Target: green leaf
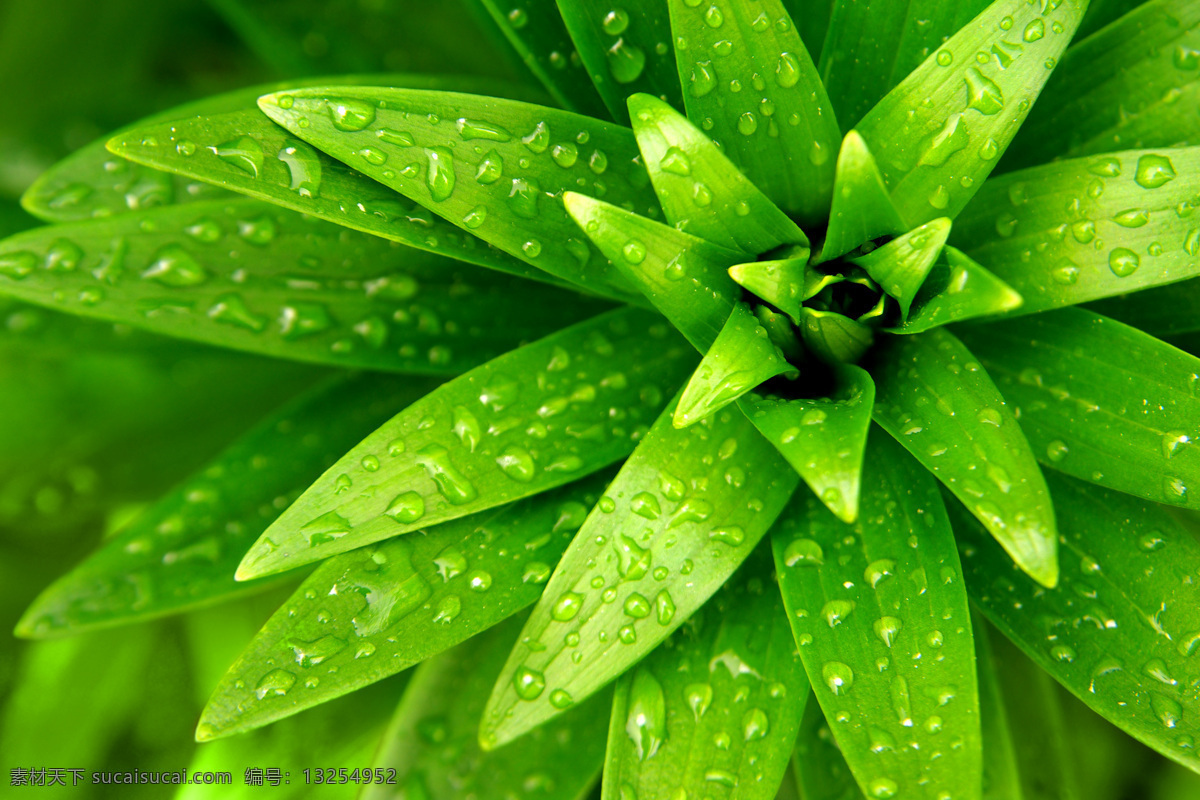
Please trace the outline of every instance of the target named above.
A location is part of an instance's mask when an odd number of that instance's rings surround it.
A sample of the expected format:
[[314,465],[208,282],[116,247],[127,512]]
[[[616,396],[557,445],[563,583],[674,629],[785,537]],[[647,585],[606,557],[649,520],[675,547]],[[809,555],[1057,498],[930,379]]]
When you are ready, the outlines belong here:
[[804,307],[802,312],[799,330],[808,349],[820,359],[829,364],[857,362],[870,348],[874,340],[872,328],[839,313]]
[[679,631],[618,680],[613,701],[602,800],[635,797],[708,796],[718,785],[729,800],[773,800],[785,775],[806,702],[809,689],[778,593],[774,590],[768,555],[763,550],[751,557],[739,573]]
[[907,320],[896,326],[884,328],[886,332],[900,334],[918,333],[950,323],[982,316],[992,316],[1015,310],[1021,306],[1023,298],[1009,286],[954,247],[945,246],[916,296]]
[[555,565],[613,473],[606,471],[565,486],[494,510],[427,528],[419,535],[399,537],[334,557],[322,563],[274,614],[221,680],[203,713],[196,735],[203,741],[257,728],[389,677],[446,650],[495,625],[536,601]]
[[825,219],[834,183],[834,151],[841,136],[830,100],[792,19],[780,0],[714,0],[708,3],[668,0],[680,79],[686,86],[684,100],[689,119],[705,122],[705,132],[722,145],[723,152],[774,203],[806,224],[817,224]]
[[1200,186],[1200,147],[1152,151],[1128,151],[1055,163],[990,179],[975,201],[956,219],[951,239],[968,255],[989,268],[1025,298],[1019,313],[1031,313],[1175,282],[1200,274],[1200,222],[1191,218]]
[[339,379],[313,390],[274,413],[201,470],[100,546],[99,550],[43,591],[27,610],[17,627],[17,635],[38,638],[149,619],[230,598],[262,587],[236,584],[232,576],[244,552],[263,531],[278,510],[277,499],[290,502],[344,452],[385,421],[393,409],[409,404],[437,385],[436,381],[375,375],[367,378]]
[[374,542],[527,497],[571,481],[627,456],[695,362],[691,350],[651,313],[626,308],[586,321],[501,356],[434,390],[384,424],[343,457],[285,511],[248,552],[237,573],[241,580],[290,569]]
[[768,336],[767,332],[745,304],[739,302],[734,308],[724,328],[699,365],[684,389],[673,417],[673,424],[680,428],[688,427],[709,416],[771,378],[794,370]]
[[1086,5],[1086,0],[1066,0],[1060,3],[1029,3],[1024,0],[997,0],[929,57],[871,110],[856,126],[876,156],[889,192],[908,228],[939,217],[955,218],[979,188],[1018,129],[1074,31]]
[[686,430],[675,429],[665,411],[623,467],[568,549],[499,678],[481,725],[481,740],[490,748],[504,744],[600,689],[657,646],[716,591],[757,544],[799,482],[794,473],[736,409],[725,409]]
[[1089,308],[1157,337],[1175,337],[1200,331],[1200,279],[1189,279],[1181,282],[1144,290],[1130,294],[1111,297],[1089,304]]
[[[468,794],[481,800],[505,800],[534,791],[547,800],[575,800],[585,795],[598,776],[605,756],[607,696],[601,694],[531,733],[528,737],[496,753],[481,751],[478,739],[478,722],[495,679],[521,627],[519,618],[499,625],[420,665],[410,682],[373,762],[376,769],[393,770],[405,796],[444,800],[456,800]],[[394,797],[396,788],[376,783],[363,789],[360,800],[381,800]]]
[[972,599],[1005,636],[1014,641],[1036,664],[1096,712],[1158,752],[1194,770],[1200,767],[1192,739],[1200,730],[1200,711],[1190,686],[1196,672],[1188,657],[1198,642],[1200,593],[1193,576],[1200,565],[1200,545],[1166,510],[1127,495],[1051,474],[1050,481],[1060,525],[1063,555],[1080,567],[1063,571],[1059,586],[1047,590],[1013,568],[1004,554],[957,503],[949,503]]
[[415,90],[345,87],[307,89],[263,96],[258,103],[266,114],[292,133],[380,183],[407,196],[465,230],[540,269],[601,294],[626,299],[634,295],[580,234],[562,207],[561,193],[568,190],[604,195],[608,200],[656,215],[657,206],[638,158],[634,140],[627,129],[564,111],[490,97]]
[[972,510],[1021,567],[1045,586],[1055,586],[1058,573],[1054,512],[1043,477],[1021,428],[988,375],[963,344],[943,329],[912,336],[889,338],[877,348],[873,372],[877,393],[875,419]]
[[637,143],[668,222],[681,230],[726,248],[737,250],[749,255],[758,255],[783,244],[809,244],[806,236],[779,208],[742,173],[705,133],[667,104],[651,96],[638,94],[629,98],[629,107]]
[[604,106],[580,60],[554,0],[469,0],[487,11],[525,65],[563,108],[593,117],[605,118]]
[[1111,24],[1130,11],[1141,5],[1144,0],[1090,0],[1082,21],[1077,30],[1073,43],[1077,44],[1095,33]]
[[858,513],[862,464],[875,396],[874,382],[866,371],[856,366],[839,364],[833,367],[835,386],[827,395],[812,399],[795,399],[753,394],[741,402],[741,407],[748,418],[787,460],[826,507],[845,522],[854,523]]
[[905,233],[906,226],[890,196],[874,157],[857,131],[849,131],[843,140],[837,162],[837,172],[828,229],[817,262],[827,261],[851,251],[868,241],[885,235]]
[[778,260],[759,261],[735,265],[728,270],[730,277],[742,287],[775,306],[789,316],[793,322],[799,323],[801,303],[812,296],[808,291],[818,275],[807,270],[808,256]]
[[683,108],[683,99],[674,54],[667,0],[647,0],[618,7],[605,0],[558,0],[557,5],[567,29],[579,49],[579,55],[612,118],[623,124],[629,124],[629,114],[626,103],[628,96],[635,93],[647,93],[664,99],[677,108]]
[[1067,51],[1002,163],[1002,168],[1012,169],[1045,163],[1055,158],[1100,154],[1131,147],[1146,148],[1200,143],[1190,110],[1200,97],[1200,9],[1187,0],[1153,0],[1142,5],[1107,28]]
[[[981,613],[973,609],[971,617],[976,650],[981,728],[983,747],[983,800],[1025,800],[1020,781],[1020,767],[1017,761],[1014,731],[1004,705],[1005,696],[1000,684],[1001,665],[994,656],[990,643],[991,627]],[[1021,736],[1030,736],[1034,731],[1021,730]],[[1003,637],[996,635],[998,643]]]
[[881,289],[897,301],[900,308],[902,324],[908,319],[911,307],[946,242],[952,224],[948,218],[940,218],[912,230],[865,255],[849,258],[851,262],[863,268]]
[[808,676],[827,719],[837,720],[832,730],[862,790],[869,797],[911,796],[979,798],[982,757],[973,641],[966,594],[952,532],[935,481],[893,441],[877,432],[870,441],[859,521],[851,528],[830,514],[813,495],[799,494],[770,534],[781,591]]
[[819,704],[810,701],[805,708],[793,761],[793,765],[800,787],[803,800],[863,800],[863,796],[835,740]]
[[833,0],[829,23],[829,32],[821,51],[819,72],[824,85],[835,100],[834,105],[843,130],[850,130],[890,90],[923,62],[930,53],[987,7],[989,0],[966,0],[960,3],[949,3],[936,0],[888,0],[866,4],[848,0]]
[[1056,312],[970,329],[961,332],[1009,402],[1020,408],[1020,424],[1040,462],[1070,475],[1157,502],[1200,509],[1200,491],[1188,492],[1191,487],[1200,488],[1200,454],[1192,443],[1200,439],[1200,401],[1194,392],[1200,379],[1200,360],[1133,328],[1082,309],[1064,309]]
[[[159,333],[272,356],[321,363],[433,374],[456,374],[579,317],[581,300],[595,313],[606,307],[561,290],[461,264],[256,201],[242,199],[161,208],[104,219],[37,228],[0,242],[0,291],[23,300],[80,315],[120,322]],[[513,308],[512,296],[521,296],[532,308]]]

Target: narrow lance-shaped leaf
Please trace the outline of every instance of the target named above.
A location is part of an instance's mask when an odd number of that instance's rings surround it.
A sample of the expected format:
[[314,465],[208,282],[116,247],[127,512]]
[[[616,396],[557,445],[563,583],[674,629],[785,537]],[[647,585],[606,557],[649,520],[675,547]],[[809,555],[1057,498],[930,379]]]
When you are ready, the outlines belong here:
[[834,183],[834,157],[840,134],[831,101],[794,23],[781,0],[715,0],[710,3],[694,3],[689,0],[668,0],[679,75],[685,86],[684,100],[689,119],[705,121],[705,129],[743,173],[777,205],[806,223],[817,223],[825,218]]
[[[1021,787],[1014,738],[1014,729],[1008,718],[998,674],[1001,666],[993,655],[988,635],[990,626],[981,613],[972,608],[972,618],[979,688],[981,732],[983,747],[983,800],[1025,800]],[[1028,736],[1033,732],[1022,730],[1019,735]]]
[[628,99],[633,128],[648,172],[668,222],[681,230],[727,248],[738,250],[749,255],[757,255],[783,244],[809,244],[805,234],[759,189],[741,172],[707,135],[681,114],[656,98],[640,94]]
[[858,362],[869,350],[874,340],[873,330],[861,322],[836,312],[826,311],[805,307],[802,311],[799,330],[808,349],[820,359],[829,364]]
[[833,195],[828,228],[817,261],[827,261],[844,254],[875,238],[891,234],[902,234],[907,228],[889,193],[875,159],[860,135],[852,130],[845,136],[838,155],[836,182]]
[[726,267],[741,258],[740,254],[593,198],[568,192],[563,196],[567,210],[601,252],[623,271],[629,280],[701,353],[705,353],[716,339],[741,292],[726,273]]
[[845,522],[854,522],[858,515],[862,465],[875,397],[874,383],[866,371],[856,366],[839,364],[833,367],[834,387],[828,395],[811,399],[796,399],[753,393],[740,404],[747,417],[787,460],[826,507]]
[[444,651],[493,626],[535,602],[560,557],[613,473],[605,470],[575,483],[496,509],[428,528],[419,535],[399,537],[327,559],[309,576],[267,622],[224,675],[203,712],[196,736],[202,741],[255,729],[384,679]]
[[955,220],[951,240],[1022,295],[1025,301],[1018,313],[1031,313],[1175,282],[1200,274],[1200,220],[1192,218],[1200,185],[1200,147],[1152,151],[1128,151],[1065,161],[1009,174],[990,180],[973,203]]
[[877,389],[876,420],[976,514],[1019,565],[1045,586],[1055,586],[1058,572],[1054,512],[1043,477],[1024,434],[990,377],[963,344],[942,328],[919,335],[890,338],[877,349],[873,374]]
[[499,678],[481,725],[481,741],[492,747],[504,744],[600,689],[657,646],[718,589],[756,545],[785,504],[799,479],[737,410],[726,409],[684,431],[672,427],[670,409],[663,414],[625,464],[569,547]]
[[586,321],[500,357],[436,389],[391,419],[336,463],[270,527],[244,558],[237,577],[244,579],[293,568],[374,542],[527,497],[582,477],[627,455],[695,363],[693,353],[653,314],[626,308]]
[[918,333],[953,322],[962,321],[978,317],[999,315],[1020,308],[1024,299],[1009,286],[954,247],[945,246],[931,269],[913,303],[908,319],[896,326],[884,328],[886,332],[900,334]]
[[1200,479],[1200,454],[1192,443],[1200,440],[1200,400],[1196,396],[1200,360],[1131,327],[1081,309],[1066,309],[963,331],[965,341],[991,374],[1008,401],[1020,409],[1020,424],[1040,462],[1070,475],[1158,502],[1198,509],[1200,503]]
[[848,259],[864,269],[882,290],[899,303],[901,323],[908,320],[911,307],[946,242],[951,226],[950,219],[942,218],[925,224],[912,230],[865,255]]
[[534,787],[545,800],[574,800],[584,796],[599,774],[604,758],[608,696],[601,694],[532,732],[529,736],[495,753],[482,752],[478,740],[478,722],[497,674],[521,628],[521,620],[513,618],[420,665],[411,681],[374,758],[374,769],[395,770],[396,784],[377,783],[363,787],[360,800],[383,800],[422,797],[431,800],[456,800],[468,794],[481,800],[505,800],[528,793]]
[[956,502],[949,502],[971,598],[1006,637],[1012,640],[1041,668],[1100,715],[1160,753],[1192,769],[1200,767],[1193,742],[1200,729],[1200,710],[1191,687],[1197,676],[1190,656],[1198,641],[1200,599],[1194,577],[1200,566],[1200,544],[1163,509],[1133,497],[1050,473],[1050,481],[1063,539],[1063,555],[1079,567],[1063,571],[1060,585],[1047,591],[1011,566],[1004,554]]
[[760,548],[729,583],[684,626],[618,681],[613,703],[604,774],[602,800],[618,800],[622,797],[704,797],[718,786],[729,800],[772,800],[786,773],[809,689],[771,572],[769,554]]
[[947,795],[979,799],[982,759],[974,649],[966,592],[953,537],[936,482],[894,442],[877,430],[869,445],[859,522],[850,528],[823,509],[815,497],[800,493],[770,534],[782,593],[808,676],[827,719],[836,720],[832,730],[862,790],[869,797],[912,796],[932,799]]
[[770,378],[795,370],[769,338],[767,332],[745,304],[738,302],[721,333],[710,348],[685,388],[675,411],[673,421],[677,428],[687,427],[716,412]]
[[1131,148],[1166,147],[1182,144],[1200,144],[1192,116],[1188,112],[1200,98],[1200,8],[1187,0],[1153,0],[1139,6],[1116,23],[1068,50],[1045,88],[1042,99],[1031,112],[1001,166],[1008,169],[1032,166],[1057,158],[1090,155]]
[[313,390],[266,419],[208,465],[138,517],[83,562],[42,592],[26,611],[17,627],[18,635],[42,637],[143,620],[208,604],[262,587],[236,584],[232,576],[244,553],[286,503],[294,499],[338,457],[401,408],[436,386],[436,380],[376,376],[337,380]]
[[604,106],[580,60],[554,0],[470,0],[486,9],[523,62],[562,107],[594,117],[605,117]]
[[803,800],[863,800],[863,795],[856,782],[829,727],[819,703],[808,702],[805,708],[793,761],[793,767]]
[[1090,309],[1129,325],[1156,337],[1175,337],[1200,331],[1200,279],[1193,278],[1177,283],[1108,298],[1089,304]]
[[799,323],[801,303],[811,296],[808,291],[817,276],[807,268],[808,257],[806,248],[802,257],[737,264],[729,269],[729,276],[744,288],[778,308],[790,317],[794,323]]
[[583,191],[654,215],[657,205],[629,129],[565,111],[484,96],[413,90],[341,86],[300,90],[264,96],[258,104],[269,117],[301,139],[377,181],[409,197],[450,222],[535,267],[601,294],[627,299],[632,296],[623,281],[581,235],[562,207],[562,191]]
[[822,45],[819,71],[824,84],[831,93],[843,130],[849,130],[890,90],[926,59],[930,53],[987,7],[989,0],[969,0],[959,3],[947,3],[936,0],[886,0],[868,5],[848,0],[833,0],[828,34]]
[[[103,219],[33,229],[0,242],[0,292],[63,311],[123,323],[159,333],[261,354],[320,363],[399,371],[453,375],[579,318],[581,300],[595,314],[607,306],[558,289],[465,265],[252,200],[240,199],[162,208]],[[512,296],[522,296],[531,307],[513,308]]]
[[683,109],[683,99],[674,54],[667,0],[645,0],[616,7],[606,0],[558,0],[557,5],[566,26],[579,50],[579,55],[612,118],[627,125],[629,117],[626,101],[630,94],[645,93],[662,98],[677,108]]
[[1066,0],[1060,3],[1029,3],[1024,0],[998,0],[941,46],[872,109],[856,126],[876,157],[891,195],[908,228],[941,216],[955,218],[984,181],[1026,117],[1030,107],[1071,38],[1086,5],[1086,0]]

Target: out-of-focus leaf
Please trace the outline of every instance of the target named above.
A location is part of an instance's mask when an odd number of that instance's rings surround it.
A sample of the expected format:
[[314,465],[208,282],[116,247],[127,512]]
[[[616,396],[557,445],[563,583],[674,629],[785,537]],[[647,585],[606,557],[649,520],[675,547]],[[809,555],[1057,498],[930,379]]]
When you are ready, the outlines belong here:
[[1021,294],[1025,302],[1016,313],[1031,313],[1175,282],[1200,274],[1200,220],[1192,218],[1200,185],[1200,147],[1151,151],[1128,151],[1058,162],[993,178],[956,220],[950,240]]
[[801,493],[781,516],[771,535],[781,592],[814,693],[828,719],[836,720],[833,730],[863,792],[869,797],[911,796],[979,798],[982,758],[974,648],[966,593],[954,541],[936,482],[897,444],[878,431],[869,443],[859,521],[851,528],[830,514],[815,497]]
[[606,0],[558,0],[557,4],[566,26],[579,50],[579,55],[612,118],[626,125],[630,118],[626,102],[629,94],[646,93],[663,99],[677,108],[683,109],[683,98],[676,66],[667,0],[645,0],[617,7]]
[[812,399],[795,399],[755,394],[742,401],[741,407],[748,418],[788,461],[827,508],[845,522],[854,522],[858,513],[862,464],[875,396],[874,382],[866,371],[853,365],[838,365],[833,368],[835,385],[828,395]]
[[821,360],[829,364],[846,363],[855,364],[864,356],[875,340],[871,327],[840,313],[805,307],[802,311],[799,331],[807,348]]
[[481,800],[505,800],[535,791],[546,800],[574,800],[583,796],[598,777],[603,762],[607,729],[608,695],[599,695],[531,733],[528,737],[494,753],[481,751],[478,739],[478,722],[494,682],[521,627],[519,618],[499,625],[420,665],[413,677],[374,758],[374,768],[395,771],[396,785],[374,783],[363,788],[360,800],[405,800],[416,796],[433,800],[456,800],[468,794]]
[[851,251],[870,240],[886,235],[904,233],[906,227],[888,191],[874,157],[857,131],[850,131],[843,140],[837,162],[837,174],[827,232],[817,261],[827,261]]
[[862,268],[884,291],[899,303],[902,322],[907,321],[911,307],[946,242],[951,226],[950,219],[941,218],[920,226],[866,254],[848,259]]
[[868,4],[849,0],[834,0],[829,19],[829,31],[820,52],[820,76],[834,103],[843,130],[850,130],[884,95],[921,64],[950,37],[988,6],[988,0],[968,0],[958,3],[948,3],[937,0],[888,0]]
[[[972,617],[979,690],[979,700],[983,753],[983,800],[1024,800],[1015,750],[1014,731],[1007,715],[998,673],[1001,667],[994,655],[989,640],[989,626],[982,614],[973,611]],[[1029,731],[1021,731],[1021,735],[1029,735]]]
[[793,767],[803,800],[862,800],[863,796],[833,736],[819,703],[808,702],[805,709],[793,761]]
[[886,96],[855,126],[875,155],[887,187],[908,228],[939,217],[955,218],[982,184],[1020,126],[1059,57],[1065,49],[1086,7],[1086,0],[1066,0],[1060,3],[1029,3],[1024,0],[997,0],[944,44]]
[[433,380],[373,375],[336,381],[308,393],[271,416],[206,467],[145,512],[81,564],[43,591],[30,607],[17,627],[17,635],[43,637],[142,620],[218,601],[261,587],[236,584],[232,576],[244,553],[281,509],[294,499],[336,459],[392,415],[437,385]]
[[907,321],[884,330],[890,333],[905,334],[918,333],[953,322],[968,320],[976,317],[999,315],[1019,308],[1024,299],[1009,286],[954,247],[946,246],[935,263],[917,295]]
[[1088,305],[1091,309],[1158,337],[1175,337],[1200,331],[1200,279],[1189,279],[1182,282],[1107,298]]
[[772,580],[769,555],[764,552],[752,555],[741,571],[682,628],[618,681],[613,703],[604,774],[603,800],[637,797],[704,797],[718,786],[729,800],[768,800],[774,798],[787,770],[809,689],[780,599]]
[[581,191],[653,216],[659,212],[629,129],[564,111],[490,97],[429,91],[341,86],[272,94],[260,98],[259,104],[269,117],[299,137],[373,179],[405,195],[463,229],[538,268],[600,294],[626,299],[638,297],[579,231],[562,207],[562,191]]
[[1051,473],[1050,480],[1062,538],[1062,561],[1078,566],[1062,571],[1060,584],[1051,590],[1039,585],[1015,568],[975,520],[952,500],[949,505],[972,599],[1003,634],[1016,643],[1034,662],[1100,715],[1165,756],[1194,769],[1200,766],[1192,741],[1200,727],[1200,712],[1191,686],[1196,671],[1188,657],[1200,638],[1200,600],[1194,576],[1200,565],[1200,544],[1164,510],[1145,501]]
[[1098,31],[1114,22],[1130,11],[1141,5],[1143,0],[1090,0],[1073,42],[1077,43],[1091,36]]
[[1157,502],[1200,509],[1200,491],[1188,492],[1190,487],[1200,487],[1200,455],[1191,444],[1200,439],[1199,359],[1121,323],[1081,309],[1063,310],[961,331],[964,338],[1008,400],[1020,409],[1020,424],[1040,462],[1070,475]]
[[594,117],[606,118],[604,105],[579,57],[555,0],[468,0],[485,8],[524,63],[562,107]]
[[434,390],[390,420],[342,458],[285,511],[248,552],[237,573],[240,580],[301,566],[357,547],[527,497],[587,475],[628,455],[696,361],[684,342],[651,313],[626,308],[578,324],[498,358]]
[[197,737],[206,740],[251,730],[374,683],[444,651],[489,628],[536,601],[559,558],[613,474],[607,471],[563,487],[478,515],[460,519],[331,558],[318,567],[271,618],[220,681],[201,718]]
[[[33,229],[0,242],[0,291],[24,300],[86,316],[121,322],[160,333],[272,356],[337,365],[454,375],[578,318],[581,313],[602,311],[606,306],[553,288],[457,263],[252,200],[240,199],[157,209],[118,217]],[[521,297],[529,307],[513,308],[513,297]]]
[[890,338],[877,349],[873,374],[878,395],[874,415],[877,421],[972,510],[1021,567],[1045,586],[1055,586],[1058,572],[1054,510],[1044,480],[1024,433],[987,373],[962,343],[942,328],[922,334]]
[[708,3],[668,0],[680,79],[685,84],[684,100],[689,118],[702,125],[730,159],[772,201],[804,223],[817,223],[825,219],[833,187],[835,159],[840,134],[830,99],[796,27],[781,0],[714,0]]
[[746,305],[738,302],[726,324],[685,387],[675,411],[673,421],[677,428],[687,427],[711,415],[772,377],[794,370],[779,350],[770,340],[766,331]]
[[707,135],[681,114],[662,101],[648,95],[635,95],[628,99],[632,123],[644,161],[668,222],[681,230],[726,248],[737,250],[749,255],[758,255],[783,244],[809,244],[806,236],[779,208],[741,172]]
[[1188,0],[1152,0],[1136,8],[1116,23],[1067,51],[1002,163],[1003,170],[1044,164],[1054,158],[1083,156],[1133,148],[1147,148],[1200,143],[1190,110],[1200,97],[1200,8]]
[[799,478],[736,409],[725,409],[684,431],[673,427],[668,408],[626,462],[569,547],[498,680],[480,727],[484,746],[501,746],[598,690],[646,655],[692,615],[726,580],[752,550],[783,507]]
[[605,256],[624,271],[630,282],[642,292],[701,353],[706,353],[716,339],[740,294],[738,288],[726,273],[726,268],[743,257],[736,251],[727,249],[663,224],[589,197],[568,192],[563,196],[567,210]]

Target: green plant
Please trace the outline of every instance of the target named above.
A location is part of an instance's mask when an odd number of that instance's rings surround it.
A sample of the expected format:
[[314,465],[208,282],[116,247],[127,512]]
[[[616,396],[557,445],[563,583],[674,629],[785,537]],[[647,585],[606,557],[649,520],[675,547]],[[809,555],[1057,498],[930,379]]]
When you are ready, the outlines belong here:
[[[374,73],[252,87],[163,112],[80,150],[41,175],[22,202],[47,223],[0,241],[0,291],[17,300],[199,343],[336,368],[118,530],[32,602],[16,632],[42,639],[149,620],[268,590],[300,567],[312,568],[217,682],[197,725],[202,765],[297,756],[294,722],[337,732],[307,743],[308,766],[394,767],[398,785],[363,787],[365,796],[581,796],[603,771],[602,798],[769,798],[794,779],[803,797],[935,798],[1121,796],[1075,772],[1073,751],[1111,735],[1073,733],[1083,716],[1051,678],[1110,723],[1169,759],[1197,771],[1200,543],[1193,537],[1200,482],[1200,365],[1185,336],[1200,329],[1200,153],[1192,103],[1200,87],[1200,3],[1025,0],[803,4],[786,0],[661,0],[616,6],[591,0],[477,0],[543,87],[485,79]],[[259,47],[288,64],[273,3],[216,2]],[[356,691],[417,666],[388,728],[380,733],[379,696]],[[233,622],[195,616],[199,649],[254,619],[254,600],[236,600]]]

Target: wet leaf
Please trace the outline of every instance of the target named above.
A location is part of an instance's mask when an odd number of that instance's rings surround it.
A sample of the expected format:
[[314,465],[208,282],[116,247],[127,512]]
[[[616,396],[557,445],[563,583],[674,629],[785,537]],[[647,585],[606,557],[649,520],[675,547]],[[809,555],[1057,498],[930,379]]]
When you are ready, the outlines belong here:
[[994,316],[1015,310],[1021,306],[1023,298],[1009,286],[954,247],[945,246],[931,269],[915,299],[907,321],[884,330],[890,333],[905,334],[918,333],[950,323],[985,316]]
[[685,117],[661,101],[648,95],[634,95],[628,100],[633,127],[644,162],[668,222],[681,230],[726,248],[737,250],[749,255],[757,255],[783,244],[809,244],[806,236],[757,186],[744,176],[708,136]]
[[875,396],[874,382],[866,371],[853,365],[838,365],[833,367],[835,386],[828,395],[812,399],[792,399],[754,393],[740,403],[747,417],[787,460],[826,507],[845,522],[854,522],[858,513],[862,464]]
[[817,274],[807,269],[808,256],[806,250],[804,256],[779,260],[759,261],[735,265],[729,269],[729,276],[741,286],[784,312],[795,322],[799,322],[801,303],[811,296],[808,291]]
[[703,123],[706,133],[721,144],[723,153],[772,201],[805,224],[817,224],[826,217],[834,181],[835,151],[841,138],[830,99],[796,27],[781,0],[714,0],[705,4],[686,0],[669,0],[671,27],[677,43],[676,56],[688,118]]
[[501,356],[436,389],[388,421],[337,462],[274,523],[247,554],[237,574],[243,580],[304,565],[358,547],[523,498],[569,482],[608,465],[627,455],[695,363],[691,350],[651,313],[626,308],[586,321]]
[[258,103],[267,115],[298,137],[374,180],[409,197],[464,230],[535,267],[600,294],[626,299],[632,296],[623,281],[579,232],[562,207],[561,192],[582,190],[653,215],[658,208],[629,130],[569,112],[490,97],[415,90],[339,86],[265,95]]
[[275,613],[224,676],[205,709],[196,735],[205,741],[257,728],[380,681],[442,652],[495,625],[536,601],[558,560],[613,473],[607,470],[580,481],[497,509],[430,527],[415,535],[399,537],[334,557],[322,563]]
[[[319,363],[438,374],[456,374],[579,317],[579,295],[464,265],[252,200],[241,199],[154,209],[103,219],[33,229],[0,242],[0,292],[66,312],[120,322],[159,333],[261,354]],[[525,297],[531,307],[513,308],[512,296]],[[590,309],[600,312],[606,305],[597,302]]]
[[908,228],[939,217],[956,218],[986,178],[1020,126],[1059,57],[1065,49],[1087,4],[1081,0],[1031,4],[1021,0],[998,0],[943,44],[855,125],[875,155],[887,187]]
[[1181,282],[1107,298],[1088,305],[1090,309],[1139,329],[1144,332],[1159,337],[1175,337],[1200,330],[1200,279],[1188,279]]
[[799,481],[791,469],[736,409],[725,409],[684,431],[673,427],[668,408],[627,461],[569,547],[498,680],[480,728],[484,746],[498,747],[556,715],[569,699],[580,702],[624,672],[672,633],[725,582],[765,533]]
[[1200,439],[1200,400],[1196,396],[1200,375],[1200,360],[1133,328],[1082,309],[1064,310],[962,331],[965,340],[993,378],[1007,400],[1020,409],[1020,425],[1040,462],[1075,477],[1162,503],[1200,509],[1200,492],[1189,493],[1189,487],[1200,487],[1200,455],[1192,443]]
[[290,502],[342,454],[392,415],[437,385],[437,381],[374,375],[369,378],[336,379],[302,396],[270,416],[205,467],[101,545],[99,550],[43,591],[26,612],[16,630],[19,635],[39,638],[138,621],[186,610],[264,588],[237,584],[232,576],[245,551],[263,531],[285,503]]
[[918,227],[867,254],[850,258],[851,262],[863,268],[882,290],[899,303],[902,324],[908,320],[910,309],[945,244],[950,231],[951,224],[949,219],[941,218]]
[[819,703],[809,701],[805,708],[793,761],[793,767],[804,800],[862,800],[863,796],[833,736]]
[[799,330],[808,349],[821,360],[829,364],[844,363],[854,364],[863,357],[874,342],[873,332],[870,327],[856,320],[838,313],[805,307],[802,311]]
[[478,739],[478,722],[495,679],[522,625],[516,618],[484,632],[420,665],[412,679],[373,760],[375,769],[395,770],[396,785],[374,784],[362,789],[361,800],[421,797],[431,800],[455,800],[468,794],[481,800],[503,800],[535,792],[548,800],[574,800],[583,796],[598,777],[604,758],[609,697],[604,693],[548,723],[513,745],[495,753],[481,751]]
[[860,135],[855,131],[849,131],[843,140],[837,162],[837,175],[827,233],[816,261],[827,261],[844,254],[871,240],[887,235],[903,233],[907,228],[888,192],[875,159]]
[[1193,576],[1200,565],[1200,544],[1164,510],[1137,498],[1050,473],[1049,479],[1059,520],[1063,568],[1059,585],[1049,591],[1020,572],[972,518],[952,500],[949,505],[972,599],[995,625],[1045,671],[1097,713],[1158,752],[1194,770],[1200,765],[1193,746],[1200,718],[1193,693],[1187,690],[1195,676],[1189,656],[1198,641],[1200,599]]
[[969,507],[1021,567],[1045,586],[1055,586],[1058,570],[1054,513],[1042,474],[1021,428],[991,379],[963,344],[942,328],[924,334],[890,338],[877,349],[873,374],[878,398],[873,418]]
[[771,539],[784,602],[812,686],[847,760],[865,796],[979,797],[982,758],[973,641],[966,593],[953,537],[935,481],[893,441],[877,430],[868,447],[859,521],[851,528],[828,512],[815,497],[800,492],[772,530]]
[[1200,182],[1196,169],[1200,162],[1200,148],[1183,148],[1154,151],[1129,151],[1066,161],[1008,174],[989,181],[976,200],[955,221],[951,240],[1022,295],[1025,301],[1017,313],[1031,313],[1175,282],[1200,273],[1200,220],[1192,218]]
[[617,682],[609,728],[602,799],[609,800],[632,797],[655,798],[686,792],[686,797],[704,797],[718,788],[730,800],[773,800],[787,770],[809,689],[771,572],[766,551],[751,556],[742,570],[683,627]]

